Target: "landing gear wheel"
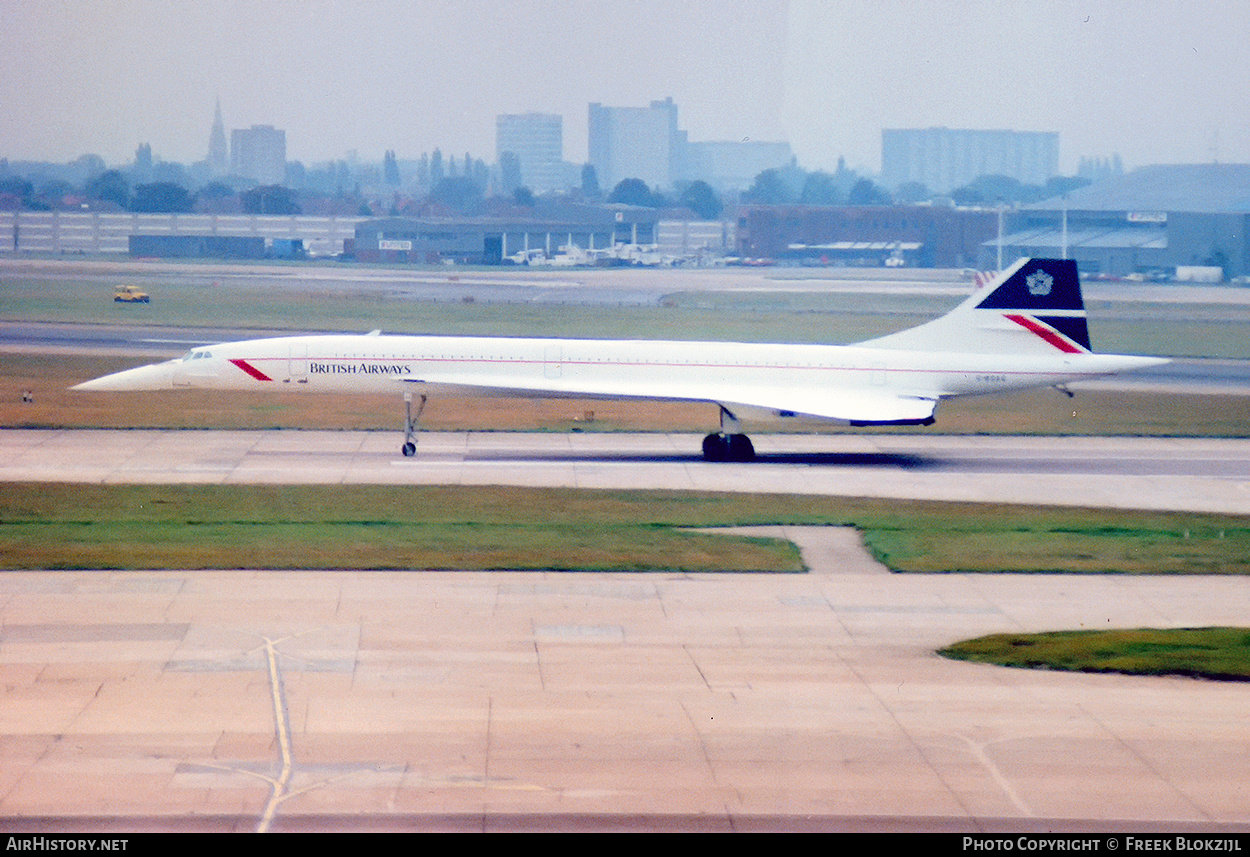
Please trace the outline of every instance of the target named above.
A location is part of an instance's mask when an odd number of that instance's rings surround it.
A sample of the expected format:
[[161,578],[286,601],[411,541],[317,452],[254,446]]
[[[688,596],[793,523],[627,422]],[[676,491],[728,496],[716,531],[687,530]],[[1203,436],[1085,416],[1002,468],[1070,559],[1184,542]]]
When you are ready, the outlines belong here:
[[725,435],[721,434],[710,434],[703,439],[703,459],[710,462],[750,462],[755,460],[755,450],[749,437],[744,434]]
[[727,437],[728,453],[728,460],[736,462],[750,462],[755,460],[755,450],[749,437],[744,434],[735,434]]
[[412,411],[412,393],[405,393],[404,397],[405,405],[405,442],[401,448],[402,454],[406,457],[414,457],[416,452],[415,435],[418,429],[419,420],[427,401],[427,397],[424,393],[420,395],[420,404],[415,416]]
[[702,446],[703,457],[705,461],[714,462],[723,462],[729,460],[729,445],[725,436],[717,434],[709,434],[704,438]]

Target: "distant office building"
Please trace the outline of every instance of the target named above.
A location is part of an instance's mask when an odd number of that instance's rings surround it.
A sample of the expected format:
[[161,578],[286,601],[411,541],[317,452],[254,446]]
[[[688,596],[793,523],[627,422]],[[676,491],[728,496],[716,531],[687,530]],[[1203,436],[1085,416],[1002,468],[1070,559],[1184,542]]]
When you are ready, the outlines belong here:
[[207,158],[207,163],[210,175],[217,177],[225,175],[230,165],[219,99],[216,105],[215,117],[210,136]]
[[756,176],[764,170],[787,166],[793,158],[790,145],[784,142],[745,141],[714,141],[688,143],[686,154],[686,179],[704,181],[719,191],[745,190],[752,185]]
[[1108,158],[1088,157],[1082,157],[1078,168],[1077,175],[1092,182],[1099,182],[1123,175],[1123,166],[1121,158],[1117,153]]
[[1058,172],[1059,134],[1049,132],[1020,132],[1005,130],[967,130],[940,128],[923,129],[888,129],[882,131],[882,182],[891,190],[906,182],[920,182],[933,193],[945,194],[983,175],[1005,175],[1026,184],[1043,185]]
[[588,127],[588,143],[589,161],[594,166],[599,183],[605,192],[610,192],[622,179],[638,178],[651,187],[667,188],[685,174],[686,133],[678,129],[677,107],[670,97],[662,101],[653,101],[649,107],[606,107],[598,103],[589,104]]
[[556,114],[528,113],[498,115],[496,121],[497,141],[497,163],[503,164],[504,152],[510,152],[518,158],[522,184],[536,193],[565,189],[566,171],[563,166],[562,117]]
[[286,155],[285,132],[266,125],[254,125],[249,129],[237,129],[232,132],[231,143],[231,172],[236,175],[254,180],[262,185],[284,184],[286,168]]

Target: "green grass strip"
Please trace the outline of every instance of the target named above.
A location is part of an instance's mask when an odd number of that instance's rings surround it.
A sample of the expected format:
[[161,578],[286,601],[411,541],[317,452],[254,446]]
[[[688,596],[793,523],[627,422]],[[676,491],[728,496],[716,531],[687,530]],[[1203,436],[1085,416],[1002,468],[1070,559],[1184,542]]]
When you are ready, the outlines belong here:
[[1145,628],[1090,631],[1062,631],[1034,634],[996,634],[960,642],[939,651],[941,655],[954,659],[1016,667],[1144,675],[1173,675],[1250,682],[1250,627],[1207,627],[1203,628],[1163,629]]
[[690,528],[780,524],[858,527],[869,550],[892,570],[910,572],[997,572],[1243,574],[1250,572],[1250,518],[1242,516],[1033,507],[898,500],[692,492],[440,486],[249,485],[74,485],[55,483],[6,483],[0,494],[0,568],[464,568],[792,572],[804,570],[794,545],[781,540],[689,532]]

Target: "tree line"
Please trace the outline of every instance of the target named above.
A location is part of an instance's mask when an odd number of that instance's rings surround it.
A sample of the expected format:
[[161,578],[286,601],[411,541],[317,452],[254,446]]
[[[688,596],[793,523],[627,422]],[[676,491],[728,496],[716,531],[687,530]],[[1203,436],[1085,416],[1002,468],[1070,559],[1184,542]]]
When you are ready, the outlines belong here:
[[[266,185],[237,190],[246,180],[234,177],[210,181],[193,193],[184,182],[166,179],[135,180],[145,176],[189,177],[185,168],[154,161],[148,147],[140,145],[132,170],[108,169],[93,155],[70,164],[93,172],[80,188],[61,178],[45,178],[40,186],[8,169],[7,161],[0,161],[0,207],[45,210],[68,207],[153,213],[228,212],[281,215],[301,214],[310,201],[333,194],[341,204],[336,212],[366,216],[395,215],[500,213],[501,205],[532,209],[540,203],[531,189],[521,184],[520,160],[511,152],[502,153],[496,175],[482,159],[445,157],[439,149],[404,163],[410,190],[404,191],[404,172],[394,150],[387,150],[381,164],[352,167],[342,160],[307,171],[298,161],[288,162],[287,185]],[[650,187],[639,178],[625,178],[604,195],[592,164],[583,165],[580,185],[561,197],[575,201],[633,205],[654,208],[686,208],[703,221],[719,219],[728,205],[871,205],[914,204],[938,197],[918,182],[905,183],[891,192],[847,167],[841,158],[835,171],[803,170],[794,158],[787,165],[759,172],[748,189],[722,197],[704,180],[683,182],[668,191]],[[1044,185],[1029,185],[1005,176],[983,176],[941,197],[956,205],[1024,204],[1064,194],[1091,181],[1082,177],[1054,177]],[[365,199],[363,186],[390,199]]]

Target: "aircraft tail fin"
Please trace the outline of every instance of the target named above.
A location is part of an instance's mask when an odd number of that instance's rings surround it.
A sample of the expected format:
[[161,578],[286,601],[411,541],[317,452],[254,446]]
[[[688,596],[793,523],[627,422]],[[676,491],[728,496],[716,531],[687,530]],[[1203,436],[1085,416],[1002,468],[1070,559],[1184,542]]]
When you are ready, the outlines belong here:
[[1022,258],[945,315],[922,325],[858,344],[864,347],[916,351],[957,349],[974,353],[1021,354],[1087,353],[1092,351],[1076,263],[1072,260]]

